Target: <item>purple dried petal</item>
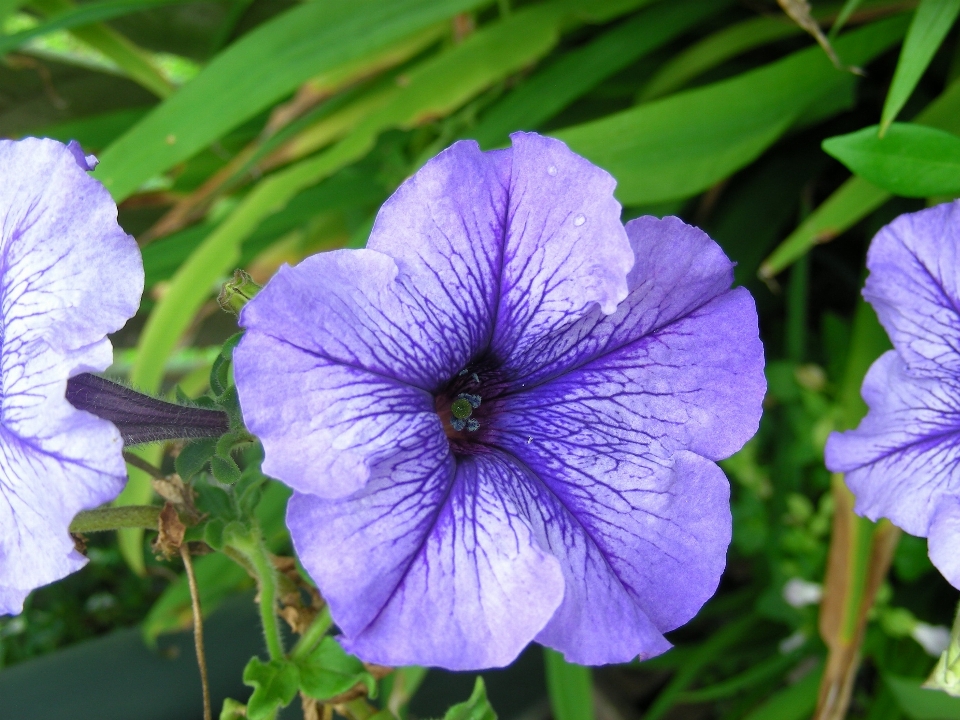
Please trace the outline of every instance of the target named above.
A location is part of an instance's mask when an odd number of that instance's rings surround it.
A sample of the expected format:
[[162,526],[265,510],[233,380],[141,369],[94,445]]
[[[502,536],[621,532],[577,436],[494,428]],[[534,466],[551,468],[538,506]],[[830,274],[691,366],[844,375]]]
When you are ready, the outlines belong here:
[[2,418],[0,425],[0,613],[18,613],[28,592],[80,568],[86,560],[76,552],[67,529],[76,512],[103,504],[118,495],[126,476],[119,433],[110,423],[74,408],[65,398],[67,379],[80,373],[103,370],[111,363],[112,349],[106,335],[119,329],[136,311],[143,285],[142,263],[135,242],[116,224],[116,207],[106,190],[86,173],[86,157],[81,165],[75,149],[51,140],[29,139],[17,142],[0,141],[0,322],[0,375]]
[[171,440],[220,437],[229,430],[229,418],[224,411],[187,406],[166,402],[135,391],[130,388],[89,373],[85,373],[70,378],[67,385],[66,398],[77,409],[84,410],[112,423],[120,431],[124,446]]

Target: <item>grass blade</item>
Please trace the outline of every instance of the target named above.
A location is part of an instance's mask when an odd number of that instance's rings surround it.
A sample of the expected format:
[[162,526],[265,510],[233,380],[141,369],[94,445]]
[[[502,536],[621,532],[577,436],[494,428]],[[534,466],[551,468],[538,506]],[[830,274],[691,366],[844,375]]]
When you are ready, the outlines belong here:
[[906,36],[894,76],[884,104],[878,135],[883,136],[912,93],[918,82],[955,21],[960,10],[960,0],[921,0]]

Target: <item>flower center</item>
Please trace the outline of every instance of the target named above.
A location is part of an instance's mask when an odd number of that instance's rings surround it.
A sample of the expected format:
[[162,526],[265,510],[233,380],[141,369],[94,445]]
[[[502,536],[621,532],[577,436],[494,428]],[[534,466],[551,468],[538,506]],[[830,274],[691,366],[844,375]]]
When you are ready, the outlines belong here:
[[[482,428],[484,413],[479,412],[482,402],[481,392],[488,394],[484,390],[485,386],[481,381],[480,372],[485,377],[489,374],[485,365],[469,367],[459,372],[435,397],[435,408],[441,420],[446,435],[458,446],[464,448],[476,439],[473,435]],[[492,387],[487,389],[493,391]]]

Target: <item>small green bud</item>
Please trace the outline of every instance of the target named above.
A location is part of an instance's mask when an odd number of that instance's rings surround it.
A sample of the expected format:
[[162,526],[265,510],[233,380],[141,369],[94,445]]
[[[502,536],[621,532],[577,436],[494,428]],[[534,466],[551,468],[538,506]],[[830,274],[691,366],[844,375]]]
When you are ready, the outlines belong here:
[[218,303],[224,311],[237,315],[246,303],[251,299],[263,288],[253,280],[250,275],[241,269],[236,269],[233,278],[224,284],[218,297]]

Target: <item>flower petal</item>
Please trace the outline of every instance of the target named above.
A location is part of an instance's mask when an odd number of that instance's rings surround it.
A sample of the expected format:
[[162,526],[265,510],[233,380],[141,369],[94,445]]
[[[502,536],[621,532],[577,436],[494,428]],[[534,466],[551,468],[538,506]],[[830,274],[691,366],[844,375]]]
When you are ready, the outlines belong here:
[[634,254],[620,220],[620,206],[613,196],[615,180],[606,172],[568,149],[565,143],[531,133],[514,133],[511,137],[513,145],[509,201],[505,223],[504,251],[499,283],[499,300],[491,349],[500,358],[505,372],[519,376],[529,371],[530,350],[539,346],[542,338],[555,335],[598,305],[601,313],[611,315],[627,295],[627,274],[634,263]]
[[17,142],[0,140],[0,258],[0,408],[0,613],[20,611],[23,599],[33,588],[57,579],[82,566],[83,558],[75,552],[67,528],[75,513],[107,502],[119,493],[125,476],[119,433],[110,423],[73,408],[65,398],[67,379],[83,372],[105,370],[113,356],[106,334],[118,330],[137,309],[143,285],[142,263],[135,241],[116,224],[116,207],[106,190],[86,173],[89,159],[80,162],[75,149],[50,140],[29,139]]
[[570,414],[559,413],[527,427],[527,441],[504,437],[498,442],[528,470],[519,504],[527,514],[543,518],[535,527],[545,546],[561,560],[567,582],[563,605],[537,641],[563,651],[568,660],[584,664],[620,662],[661,653],[669,647],[662,634],[688,621],[715,591],[724,567],[731,530],[728,483],[717,465],[685,450],[666,458],[650,452],[643,456],[617,451],[616,440]]
[[436,449],[449,453],[446,439],[430,393],[373,372],[329,359],[317,345],[297,345],[312,324],[301,323],[305,331],[295,335],[291,332],[278,336],[250,329],[234,353],[237,384],[246,426],[261,439],[265,448],[264,471],[299,491],[331,498],[349,495],[360,489],[381,465],[389,466],[404,448]]
[[[367,246],[395,258],[400,269],[400,281],[438,324],[438,342],[445,333],[469,336],[475,353],[489,346],[507,371],[528,353],[539,337],[564,329],[597,303],[609,315],[626,295],[626,275],[634,259],[619,218],[620,206],[613,197],[615,182],[610,175],[569,150],[562,142],[530,133],[514,133],[510,150],[482,153],[474,141],[458,142],[430,161],[383,205]],[[463,367],[451,367],[448,378]]]
[[872,241],[867,260],[870,271],[863,294],[876,311],[881,322],[912,373],[936,376],[960,374],[960,272],[960,200],[913,213],[902,215],[881,230]]
[[957,548],[960,544],[960,499],[955,496],[939,504],[930,528],[928,543],[929,558],[947,580],[956,588],[960,589],[960,553]]
[[582,434],[583,443],[596,443],[596,451],[642,456],[652,451],[661,458],[684,448],[716,461],[734,453],[757,431],[766,387],[755,305],[746,289],[724,290],[730,281],[729,263],[712,240],[676,219],[645,218],[627,226],[637,251],[639,272],[631,273],[632,292],[615,315],[591,325],[585,320],[577,333],[578,341],[536,380],[491,403],[497,405],[491,416],[496,418],[490,440],[495,443],[501,431],[520,438],[537,437],[525,429],[556,424]]
[[915,376],[896,350],[887,352],[873,364],[866,376],[861,392],[870,410],[857,429],[841,433],[833,433],[828,439],[825,451],[826,466],[832,471],[846,473],[845,480],[856,497],[856,512],[875,520],[886,517],[907,532],[919,536],[927,536],[934,513],[942,499],[960,495],[960,480],[953,471],[960,459],[960,385],[953,379]]
[[689,452],[678,453],[671,461],[618,461],[557,441],[547,451],[531,452],[517,448],[516,463],[527,470],[517,487],[517,504],[535,519],[536,537],[561,561],[566,583],[563,604],[536,640],[563,652],[568,661],[591,665],[621,662],[658,655],[671,647],[662,634],[689,620],[715,591],[724,567],[731,530],[728,483],[717,466]]
[[[641,217],[625,226],[637,260],[628,278],[630,293],[612,316],[604,316],[596,309],[566,331],[543,339],[532,355],[529,373],[512,390],[519,392],[604,357],[621,356],[628,365],[635,345],[642,345],[640,361],[648,378],[646,388],[671,401],[669,394],[688,406],[698,402],[704,410],[713,406],[718,417],[699,428],[702,436],[713,434],[712,448],[689,448],[716,459],[733,453],[757,430],[765,386],[763,374],[763,351],[758,334],[756,308],[747,290],[731,289],[733,265],[717,244],[700,230],[674,218]],[[697,398],[686,401],[681,397],[696,388]],[[669,347],[657,349],[661,336]],[[660,375],[655,386],[651,371]],[[727,381],[717,382],[716,372]],[[645,403],[653,400],[648,391]],[[692,324],[682,325],[689,316]],[[698,423],[688,423],[692,430]]]
[[299,556],[329,603],[335,621],[344,630],[343,646],[366,661],[390,665],[421,664],[462,670],[502,666],[512,661],[549,620],[563,597],[563,578],[558,562],[536,544],[526,520],[516,512],[506,489],[517,482],[517,470],[491,456],[462,457],[454,470],[452,459],[430,454],[428,464],[413,450],[388,473],[379,474],[359,495],[334,502],[296,493],[290,501],[287,520]]

